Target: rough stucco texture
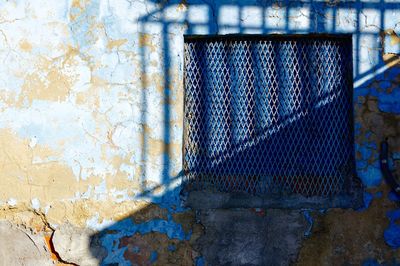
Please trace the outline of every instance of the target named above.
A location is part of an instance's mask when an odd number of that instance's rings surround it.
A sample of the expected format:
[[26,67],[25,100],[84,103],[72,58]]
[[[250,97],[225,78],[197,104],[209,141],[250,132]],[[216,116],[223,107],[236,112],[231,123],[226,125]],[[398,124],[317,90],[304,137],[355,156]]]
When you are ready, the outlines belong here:
[[[396,1],[311,1],[219,1],[97,0],[13,1],[0,1],[0,218],[34,232],[47,231],[48,257],[58,261],[93,264],[100,263],[180,265],[205,264],[204,259],[194,244],[205,228],[198,224],[192,211],[182,208],[179,198],[179,184],[181,165],[183,102],[183,34],[272,33],[353,33],[354,95],[357,173],[365,185],[372,189],[383,185],[378,162],[379,142],[385,137],[390,137],[389,142],[394,152],[400,152],[400,70],[399,65],[400,3]],[[383,249],[390,249],[384,240],[384,230],[394,220],[380,212],[373,211],[376,222],[381,225],[373,236],[380,239],[376,245]],[[329,213],[318,218],[340,231],[340,224],[362,214],[340,210],[344,213],[337,216]],[[323,238],[305,240],[304,245],[317,245],[334,236],[332,230],[318,232]],[[313,253],[305,246],[298,257],[307,261]],[[63,252],[72,246],[79,254],[71,257]],[[389,251],[381,256],[362,259],[389,259]],[[333,253],[327,247],[325,259],[332,259]],[[82,241],[91,247],[87,250],[81,246]],[[387,200],[387,190],[383,189],[383,197]],[[372,217],[365,213],[365,221]],[[371,212],[369,207],[362,212]],[[394,204],[388,210],[395,210]],[[372,256],[378,253],[364,253]]]

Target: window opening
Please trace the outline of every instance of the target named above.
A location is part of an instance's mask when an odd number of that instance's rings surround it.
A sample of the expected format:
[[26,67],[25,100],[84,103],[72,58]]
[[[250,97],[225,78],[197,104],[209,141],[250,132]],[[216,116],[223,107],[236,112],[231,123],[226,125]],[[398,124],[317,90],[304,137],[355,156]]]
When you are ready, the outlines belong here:
[[351,35],[230,35],[226,36],[185,36],[184,50],[185,58],[184,85],[185,89],[184,108],[184,148],[183,163],[186,185],[189,190],[212,190],[233,193],[242,192],[252,195],[270,196],[283,198],[295,195],[302,197],[334,197],[340,195],[349,195],[354,191],[355,169],[353,125],[352,82],[352,48]]

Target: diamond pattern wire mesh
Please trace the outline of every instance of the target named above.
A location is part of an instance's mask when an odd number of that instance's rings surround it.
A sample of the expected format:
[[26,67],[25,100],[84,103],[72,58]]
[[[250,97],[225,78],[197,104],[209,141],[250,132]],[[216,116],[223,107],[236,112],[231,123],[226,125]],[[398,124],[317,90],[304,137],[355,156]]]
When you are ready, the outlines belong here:
[[229,192],[247,192],[252,194],[283,195],[297,194],[305,196],[330,196],[348,192],[354,175],[353,132],[352,118],[351,55],[351,40],[340,38],[288,38],[255,38],[248,40],[244,38],[186,39],[184,47],[185,56],[184,165],[185,179],[189,189],[198,190],[208,188]]

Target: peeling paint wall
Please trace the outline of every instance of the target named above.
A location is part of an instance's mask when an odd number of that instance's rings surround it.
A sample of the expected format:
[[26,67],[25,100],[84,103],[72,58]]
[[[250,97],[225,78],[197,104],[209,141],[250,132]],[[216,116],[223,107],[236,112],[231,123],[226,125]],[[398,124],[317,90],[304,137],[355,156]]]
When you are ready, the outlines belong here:
[[[215,1],[190,0],[186,1],[128,0],[2,1],[0,3],[0,143],[0,218],[19,226],[35,229],[34,233],[47,237],[73,229],[98,242],[101,249],[72,246],[80,255],[68,257],[61,243],[76,243],[70,237],[54,246],[48,244],[48,252],[53,254],[53,260],[86,264],[139,262],[143,265],[154,263],[161,264],[201,265],[204,261],[194,244],[204,229],[198,224],[192,211],[182,208],[179,196],[179,184],[182,159],[183,79],[183,34],[272,33],[353,33],[354,94],[357,173],[367,187],[381,191],[386,201],[390,202],[379,168],[379,142],[386,136],[395,155],[400,153],[400,41],[400,1],[265,1],[261,0]],[[375,213],[376,222],[384,225],[374,237],[384,239],[382,230],[390,224],[390,219],[382,213]],[[344,210],[350,220],[359,214]],[[307,251],[300,251],[300,258],[307,258]],[[388,249],[383,239],[378,245]],[[341,223],[328,215],[328,221]],[[396,206],[392,204],[388,210],[394,210]]]

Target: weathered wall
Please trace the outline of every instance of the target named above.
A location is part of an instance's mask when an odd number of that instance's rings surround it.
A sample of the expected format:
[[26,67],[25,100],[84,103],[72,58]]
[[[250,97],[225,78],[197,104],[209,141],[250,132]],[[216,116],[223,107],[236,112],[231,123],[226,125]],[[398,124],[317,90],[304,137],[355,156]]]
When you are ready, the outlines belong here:
[[[400,152],[400,68],[399,63],[400,37],[400,2],[396,1],[247,1],[207,1],[195,0],[181,1],[79,0],[45,1],[3,1],[0,5],[0,182],[0,217],[44,237],[50,245],[45,248],[50,254],[53,249],[53,259],[85,264],[128,262],[188,265],[194,263],[201,265],[205,260],[193,245],[204,230],[196,221],[195,213],[180,206],[179,187],[181,164],[183,94],[183,34],[270,33],[353,33],[354,90],[357,168],[358,174],[365,185],[383,193],[370,207],[361,212],[333,210],[323,214],[312,214],[323,228],[303,243],[299,259],[308,262],[315,256],[334,260],[338,245],[345,250],[352,240],[350,221],[356,219],[362,228],[359,246],[352,244],[351,253],[337,253],[349,261],[353,255],[355,264],[367,259],[382,261],[400,260],[399,249],[393,251],[384,240],[384,229],[394,227],[396,218],[386,217],[385,211],[394,210],[395,204],[387,198],[388,192],[382,183],[378,160],[379,142],[387,135],[395,152]],[[312,253],[315,245],[324,250],[318,254]],[[367,244],[374,252],[361,251]],[[343,242],[331,242],[338,234]]]

